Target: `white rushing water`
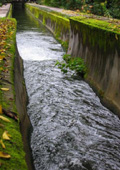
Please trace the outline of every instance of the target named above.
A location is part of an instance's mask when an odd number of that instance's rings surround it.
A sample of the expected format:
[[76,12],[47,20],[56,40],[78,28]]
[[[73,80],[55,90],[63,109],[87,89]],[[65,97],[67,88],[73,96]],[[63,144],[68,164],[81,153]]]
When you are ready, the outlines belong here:
[[61,46],[53,37],[50,32],[35,20],[34,20],[23,11],[16,10],[14,14],[18,21],[17,42],[19,52],[24,61],[24,73],[28,96],[29,98],[29,103],[27,107],[29,116],[33,127],[33,131],[31,135],[31,145],[34,163],[36,170],[120,170],[120,122],[119,118],[101,104],[99,99],[87,83],[76,76],[71,76],[71,71],[66,75],[62,74],[60,70],[54,66],[57,59],[61,60],[64,52]]

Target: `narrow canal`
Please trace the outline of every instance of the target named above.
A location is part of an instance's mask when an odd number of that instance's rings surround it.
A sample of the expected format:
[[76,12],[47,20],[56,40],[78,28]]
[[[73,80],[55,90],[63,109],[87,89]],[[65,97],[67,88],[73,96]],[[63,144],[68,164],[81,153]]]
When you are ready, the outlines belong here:
[[54,38],[48,30],[36,20],[26,13],[21,9],[16,9],[14,12],[14,16],[17,20],[18,24],[17,37],[17,43],[20,54],[24,61],[24,75],[29,99],[29,103],[27,107],[27,111],[33,127],[33,131],[31,135],[31,144],[32,152],[35,168],[37,170],[120,170],[120,122],[119,118],[101,104],[99,99],[86,82],[75,76],[71,76],[71,71],[66,75],[62,74],[60,70],[54,66],[57,59],[58,60],[62,60],[62,56],[64,52],[61,46]]

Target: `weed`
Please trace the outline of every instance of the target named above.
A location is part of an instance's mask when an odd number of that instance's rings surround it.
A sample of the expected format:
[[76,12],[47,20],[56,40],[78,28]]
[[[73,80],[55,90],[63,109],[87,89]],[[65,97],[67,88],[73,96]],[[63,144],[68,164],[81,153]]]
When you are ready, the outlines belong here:
[[66,54],[63,56],[63,60],[62,62],[58,61],[57,61],[55,65],[59,66],[57,67],[60,68],[63,73],[67,73],[69,69],[72,70],[74,70],[76,74],[81,75],[79,76],[84,77],[86,73],[87,69],[83,59],[78,57],[71,57],[70,55]]

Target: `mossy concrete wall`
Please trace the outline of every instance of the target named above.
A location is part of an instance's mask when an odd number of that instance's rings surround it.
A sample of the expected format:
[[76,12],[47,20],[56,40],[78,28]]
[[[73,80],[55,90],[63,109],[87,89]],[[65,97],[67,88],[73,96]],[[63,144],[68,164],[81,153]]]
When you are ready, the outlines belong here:
[[26,88],[24,83],[23,72],[23,63],[22,59],[19,54],[16,46],[16,54],[14,66],[14,82],[15,88],[16,102],[17,110],[19,114],[20,122],[20,128],[22,135],[24,147],[25,153],[26,151],[26,156],[25,156],[27,164],[29,170],[33,170],[34,168],[32,159],[32,155],[30,145],[30,136],[32,129],[32,127],[29,118],[27,114],[26,105],[27,107],[27,97]]
[[[82,15],[78,17],[65,18],[56,13],[49,12],[44,9],[39,8],[29,4],[26,4],[26,8],[47,27],[56,37],[64,42],[69,42],[68,54],[69,54],[73,57],[80,57],[84,59],[87,65],[88,69],[86,79],[91,86],[95,89],[97,93],[101,98],[103,103],[120,116],[120,59],[120,37],[119,28],[115,25],[113,23],[109,23],[105,21],[100,21],[100,20],[88,17]],[[70,19],[70,24],[69,22]]]
[[[34,168],[32,157],[32,152],[30,146],[30,135],[32,130],[32,126],[30,122],[29,118],[27,114],[27,101],[28,103],[26,89],[24,81],[23,70],[23,63],[22,59],[19,54],[17,47],[17,44],[16,46],[15,54],[14,65],[14,79],[15,97],[15,102],[19,116],[20,130],[22,134],[22,139],[24,147],[25,155],[25,159],[27,164],[27,168],[30,170],[33,170]],[[7,18],[11,18],[12,16],[12,6],[11,4],[9,10],[7,14]]]
[[69,37],[69,32],[70,28],[69,19],[66,18],[61,16],[58,13],[58,15],[51,12],[46,11],[41,9],[42,8],[35,7],[29,4],[26,4],[25,6],[27,10],[28,10],[38,19],[51,31],[54,35],[62,44],[66,49],[68,47]]
[[[12,139],[10,143],[6,144],[7,149],[5,149],[5,152],[7,152],[11,155],[11,159],[7,160],[2,160],[4,161],[0,162],[0,169],[4,169],[8,170],[13,169],[21,169],[28,170],[26,169],[33,170],[34,168],[32,162],[31,150],[29,145],[30,143],[29,137],[31,132],[31,125],[26,111],[27,97],[24,81],[23,74],[23,66],[21,57],[19,55],[16,45],[16,28],[17,24],[15,19],[8,19],[8,21],[6,18],[11,18],[12,16],[12,5],[8,4],[6,7],[5,14],[4,12],[5,17],[7,17],[2,20],[6,20],[8,25],[10,20],[14,25],[15,23],[15,30],[11,30],[15,33],[11,35],[9,42],[7,39],[7,42],[9,46],[9,48],[5,49],[6,52],[6,56],[7,68],[9,68],[7,72],[3,72],[0,76],[1,78],[1,75],[5,77],[6,81],[11,82],[5,84],[3,81],[1,86],[6,87],[5,86],[9,87],[9,91],[5,93],[6,92],[2,93],[2,99],[1,96],[1,92],[0,95],[0,105],[6,110],[14,111],[14,112],[18,113],[19,121],[20,122],[16,122],[13,118],[11,125],[10,123],[4,127],[8,130],[12,137]],[[14,103],[14,99],[16,100]],[[21,129],[21,134],[20,132]],[[22,132],[22,137],[21,135]],[[23,145],[24,142],[24,146]]]
[[85,22],[84,19],[79,20],[79,21],[74,18],[70,18],[70,38],[69,43],[68,54],[70,54],[74,57],[80,57],[84,59],[86,63],[88,68],[86,80],[87,80],[101,97],[102,100],[111,110],[120,115],[120,34],[115,31],[111,30],[107,30],[107,28],[101,27],[97,25],[93,25],[90,23]]
[[11,4],[7,14],[7,18],[11,18],[12,16],[12,6]]

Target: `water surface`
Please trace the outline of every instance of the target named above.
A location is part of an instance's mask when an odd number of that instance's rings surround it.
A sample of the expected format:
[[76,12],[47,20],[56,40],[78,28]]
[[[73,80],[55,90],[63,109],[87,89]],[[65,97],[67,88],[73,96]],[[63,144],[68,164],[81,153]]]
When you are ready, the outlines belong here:
[[56,41],[48,30],[38,22],[24,12],[25,11],[15,10],[14,15],[18,20],[17,43],[19,52],[24,61],[24,75],[29,99],[29,103],[27,107],[27,111],[33,127],[33,132],[31,135],[31,145],[35,168],[37,170],[120,170],[120,122],[119,118],[101,104],[99,99],[87,83],[76,76],[72,76],[71,71],[66,75],[62,74],[60,70],[54,66],[56,61],[57,60],[61,60],[64,52],[60,44]]

